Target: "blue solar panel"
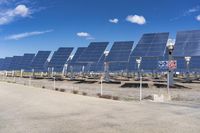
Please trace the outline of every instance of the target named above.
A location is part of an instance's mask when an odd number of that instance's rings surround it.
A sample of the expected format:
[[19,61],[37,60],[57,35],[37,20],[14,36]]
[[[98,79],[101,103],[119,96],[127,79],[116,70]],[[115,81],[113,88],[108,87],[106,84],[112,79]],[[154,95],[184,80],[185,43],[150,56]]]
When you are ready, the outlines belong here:
[[134,42],[132,41],[127,41],[123,42],[115,42],[112,47],[107,57],[106,58],[106,62],[128,62],[129,60],[130,55],[133,45]]
[[31,68],[34,69],[35,72],[40,72],[47,71],[47,67],[46,69],[45,66],[47,62],[47,60],[51,52],[52,51],[39,51],[33,60],[32,65],[31,63]]
[[186,70],[186,62],[184,57],[174,57],[174,58],[177,62],[177,67],[176,71],[181,72],[185,72]]
[[104,53],[105,50],[109,43],[110,42],[92,42],[81,55],[78,60],[79,63],[93,63],[98,62]]
[[182,31],[177,33],[176,37],[175,48],[173,52],[173,55],[176,56],[182,57],[189,56],[200,56],[200,30],[195,30],[191,31]]
[[91,65],[89,69],[90,71],[99,72],[103,72],[104,70],[105,54],[103,54],[103,55],[99,61]]
[[68,72],[69,70],[70,72],[73,67],[73,72],[81,72],[82,71],[82,67],[85,66],[87,66],[87,63],[79,63],[78,60],[81,55],[87,47],[79,47],[73,57],[72,60],[69,61],[69,64],[67,70],[68,68]]
[[9,68],[12,61],[12,57],[6,57],[4,60],[4,62],[2,66],[2,70],[5,70],[10,71],[10,69]]
[[54,53],[48,65],[48,67],[53,68],[54,68],[54,71],[57,72],[62,72],[65,64],[66,64],[67,61],[73,50],[73,48],[71,47],[69,48],[65,47],[67,48],[61,47],[63,48],[60,48],[56,51]]
[[143,59],[142,57],[141,67],[139,67],[143,70],[149,71],[158,70],[158,64],[159,58],[155,57],[144,57]]
[[190,63],[190,69],[194,71],[200,71],[200,56],[194,56],[196,57],[192,57]]
[[[151,72],[153,71],[158,70],[158,61],[161,60],[163,60],[157,57],[143,57],[142,60],[140,67],[141,70],[147,71],[151,71]],[[130,57],[130,60],[128,66],[128,70],[131,71],[138,71],[138,66],[136,62],[137,57]]]
[[20,70],[19,65],[22,59],[22,56],[13,56],[11,63],[10,62],[9,70]]
[[137,71],[138,70],[136,62],[136,57],[131,56],[129,60],[128,66],[128,70],[131,71]]
[[73,57],[71,61],[70,60],[70,64],[78,63],[78,60],[81,55],[84,51],[84,49],[85,51],[87,47],[79,47]]
[[2,58],[0,58],[0,69],[1,71],[4,63],[4,59]]
[[22,69],[26,71],[30,71],[31,69],[31,64],[35,56],[35,54],[29,53],[25,53],[22,58],[19,64],[19,68]]
[[126,71],[128,68],[128,62],[114,62],[110,64],[109,67],[109,71],[113,72],[117,72]]
[[153,57],[164,56],[164,54],[165,50],[169,35],[169,33],[151,33],[149,34],[144,34],[137,45],[134,49],[131,55],[131,56],[138,57]]

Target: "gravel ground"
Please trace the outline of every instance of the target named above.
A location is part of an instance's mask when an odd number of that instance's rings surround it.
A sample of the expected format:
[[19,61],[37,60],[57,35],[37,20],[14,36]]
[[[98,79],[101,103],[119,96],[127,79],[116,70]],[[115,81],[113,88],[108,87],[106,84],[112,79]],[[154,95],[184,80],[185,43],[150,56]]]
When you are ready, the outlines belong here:
[[[125,83],[136,82],[134,81],[122,81],[122,83],[120,84],[103,84],[103,94],[115,96],[119,97],[121,100],[130,101],[134,100],[138,101],[139,99],[139,89],[137,88],[121,88],[120,86],[124,84]],[[97,93],[100,93],[100,89],[101,87],[99,83],[100,82],[98,82],[91,84],[87,84],[83,83],[79,84],[78,85],[76,81],[70,81],[64,80],[66,81],[56,81],[55,86],[55,88],[62,89],[63,89],[67,92],[71,93],[73,90],[77,90],[81,95],[84,91],[87,95],[95,97],[97,96]],[[191,89],[172,89],[170,90],[172,99],[174,101],[191,101],[199,103],[200,101],[200,82],[189,84],[183,83],[177,83],[184,86],[189,88]],[[144,83],[148,83],[150,85],[149,88],[144,88],[143,91],[143,98],[153,94],[162,94],[167,95],[167,88],[157,88],[154,86],[152,81],[144,81]],[[50,80],[44,79],[36,80],[32,79],[31,82],[31,86],[43,88],[52,90],[53,89],[54,89],[54,82]],[[4,79],[4,81],[14,82],[18,84],[29,85],[29,79],[22,78],[18,78],[8,77]],[[0,77],[0,80],[3,80],[4,77]]]
[[97,98],[71,94],[72,93],[64,93],[35,87],[31,87],[22,85],[3,82],[0,82],[0,133],[87,133],[135,133],[186,133],[200,133],[200,104],[193,102],[180,102],[158,103],[154,103],[145,101],[141,102],[131,101],[118,101],[102,99]]

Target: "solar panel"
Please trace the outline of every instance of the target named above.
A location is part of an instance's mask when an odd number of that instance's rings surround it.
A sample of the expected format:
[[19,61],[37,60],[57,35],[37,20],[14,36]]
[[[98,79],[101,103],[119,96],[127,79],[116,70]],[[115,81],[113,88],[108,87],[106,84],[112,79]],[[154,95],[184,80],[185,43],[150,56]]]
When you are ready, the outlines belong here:
[[22,59],[22,56],[13,56],[11,63],[10,62],[9,70],[20,70],[19,65]]
[[132,41],[125,41],[123,42],[114,42],[114,43],[107,57],[106,58],[106,62],[128,62],[130,55],[133,45],[134,42]]
[[135,57],[131,56],[129,60],[128,67],[128,69],[131,73],[131,71],[137,71],[138,70],[136,62],[136,58],[138,57]]
[[141,67],[140,67],[142,70],[149,71],[157,70],[158,68],[158,64],[159,58],[157,57],[144,57],[143,59],[142,57]]
[[34,69],[35,72],[40,72],[47,71],[45,69],[45,65],[47,62],[47,60],[51,52],[52,51],[38,51],[38,52],[34,59],[33,60],[32,65],[31,63],[31,68]]
[[1,71],[4,63],[4,59],[2,58],[0,58],[0,69]]
[[109,71],[114,72],[116,72],[119,71],[117,72],[122,71],[126,71],[128,67],[128,62],[114,62],[110,64],[109,67]]
[[80,63],[94,63],[99,61],[103,54],[105,50],[109,43],[110,42],[92,42],[84,51],[78,59],[77,61]]
[[48,65],[48,67],[53,68],[54,68],[54,71],[57,72],[62,72],[65,64],[67,61],[73,50],[73,49],[72,47],[66,48],[68,47],[62,47],[60,48],[56,51],[54,53]]
[[19,64],[19,68],[22,69],[26,71],[30,71],[31,69],[31,64],[35,56],[35,54],[29,53],[25,53],[22,58]]
[[103,72],[104,70],[104,66],[105,58],[106,58],[105,54],[103,54],[99,61],[91,65],[89,69],[90,71],[99,72]]
[[81,72],[82,71],[82,67],[87,65],[87,63],[79,63],[78,60],[81,55],[83,52],[87,47],[79,47],[76,51],[72,59],[69,63],[68,67],[68,71],[71,71],[71,67],[73,67],[73,71],[76,72]]
[[186,62],[184,57],[177,57],[173,58],[177,61],[177,69],[174,71],[182,72],[186,72]]
[[196,57],[192,57],[190,63],[190,69],[196,71],[200,71],[200,56],[194,56]]
[[9,68],[12,61],[12,57],[6,57],[4,60],[3,67],[2,65],[2,70],[6,70],[9,71],[10,69]]
[[131,56],[138,57],[153,57],[164,56],[164,53],[168,39],[169,35],[169,33],[150,33],[148,34],[144,34],[137,45],[134,49],[131,55]]
[[84,49],[85,51],[87,47],[79,47],[73,57],[71,61],[70,60],[70,64],[79,63],[77,62],[79,58],[84,51]]
[[[163,60],[157,57],[143,57],[142,60],[140,67],[141,70],[147,71],[151,71],[151,72],[155,70],[158,70],[158,61],[161,60]],[[138,66],[136,62],[137,57],[130,57],[130,59],[128,65],[128,70],[131,71],[138,71]]]
[[200,30],[194,30],[192,31],[182,31],[177,33],[176,37],[175,48],[173,52],[173,56],[185,57],[188,56],[192,57],[193,56],[200,56]]

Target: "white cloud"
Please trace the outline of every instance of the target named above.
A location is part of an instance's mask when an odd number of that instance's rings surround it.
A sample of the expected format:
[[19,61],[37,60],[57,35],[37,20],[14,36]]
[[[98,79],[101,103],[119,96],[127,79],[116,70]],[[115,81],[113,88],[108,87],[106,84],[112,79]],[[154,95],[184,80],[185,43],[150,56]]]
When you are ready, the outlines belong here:
[[199,15],[196,17],[197,21],[200,21],[200,15]]
[[129,17],[128,15],[126,19],[128,22],[135,23],[141,25],[145,24],[146,23],[146,19],[142,16],[136,15],[129,15]]
[[19,15],[23,17],[24,17],[28,16],[30,12],[29,13],[29,8],[28,8],[24,5],[19,5],[15,8],[14,13],[14,14]]
[[109,19],[109,22],[112,23],[116,24],[120,21],[116,18],[112,19]]
[[18,40],[29,37],[33,36],[40,35],[54,31],[52,30],[47,30],[45,31],[38,31],[28,32],[17,34],[12,35],[5,37],[5,40]]
[[190,9],[185,13],[191,13],[198,12],[200,10],[200,6],[198,4],[197,6]]
[[79,37],[85,38],[87,40],[94,40],[95,38],[88,33],[86,32],[78,32],[76,35]]
[[30,9],[27,7],[25,6],[27,5],[18,5],[17,7],[13,9],[9,9],[5,11],[1,11],[0,14],[0,25],[4,25],[9,23],[13,21],[15,19],[19,17],[26,17],[30,15],[31,13]]
[[81,32],[77,33],[77,36],[82,37],[89,37],[91,35],[89,33],[85,32]]

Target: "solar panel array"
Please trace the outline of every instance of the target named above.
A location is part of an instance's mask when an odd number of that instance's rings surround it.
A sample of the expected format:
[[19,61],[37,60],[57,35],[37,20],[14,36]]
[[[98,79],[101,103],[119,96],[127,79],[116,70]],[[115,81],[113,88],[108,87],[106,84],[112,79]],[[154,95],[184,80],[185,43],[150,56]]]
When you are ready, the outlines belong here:
[[26,71],[30,71],[31,69],[31,64],[35,56],[35,54],[29,53],[25,53],[22,58],[20,63],[19,64],[19,68],[25,70]]
[[78,59],[77,61],[80,63],[94,63],[99,61],[103,54],[105,50],[109,43],[110,42],[91,42],[93,43],[89,43],[91,44],[86,48]]
[[73,50],[73,49],[72,47],[68,48],[64,47],[59,48],[57,51],[55,51],[48,65],[48,67],[53,68],[54,68],[54,71],[57,72],[62,72],[65,64],[67,61]]
[[125,41],[127,42],[123,41],[125,42],[114,42],[114,43],[107,57],[106,58],[106,62],[128,62],[129,60],[130,55],[133,45],[134,42],[132,41]]
[[134,49],[131,55],[131,56],[138,57],[153,57],[164,56],[164,53],[168,39],[169,35],[169,33],[151,33],[149,34],[144,34],[137,45]]
[[20,70],[19,66],[20,67],[19,65],[22,59],[22,56],[13,56],[12,60],[9,67],[9,70]]
[[0,58],[0,70],[4,70],[2,68],[4,63],[4,59],[2,58]]
[[47,60],[51,52],[52,51],[38,51],[38,52],[33,61],[31,65],[31,68],[34,69],[35,73],[36,72],[48,71],[47,70],[45,67],[45,66],[47,62]]
[[[109,63],[109,70],[114,72],[115,71],[122,71],[126,70],[133,71],[137,71],[137,67],[136,60],[137,57],[142,57],[141,68],[146,71],[158,70],[158,61],[168,60],[168,52],[166,48],[167,40],[168,42],[169,33],[165,32],[166,33],[154,33],[144,34],[132,52],[133,41],[129,41],[115,42],[110,50],[108,56],[105,56],[104,52],[107,47],[109,43],[107,42],[93,42],[87,47],[82,47],[78,48],[75,54],[71,60],[67,62],[68,59],[74,48],[60,48],[56,51],[54,53],[49,63],[47,60],[51,52],[49,51],[39,51],[36,56],[33,54],[24,54],[23,56],[19,56],[7,57],[3,59],[0,59],[0,70],[6,70],[10,71],[15,70],[22,70],[20,69],[29,70],[33,69],[37,72],[43,72],[47,71],[47,67],[52,68],[57,72],[61,72],[66,63],[69,65],[68,70],[72,65],[73,71],[81,72],[84,65],[86,71],[103,72],[104,70],[104,63],[107,62]],[[183,72],[186,71],[186,63],[184,57],[187,56],[191,56],[190,67],[190,71],[200,71],[200,30],[195,30],[193,31],[182,31],[177,33],[175,47],[173,55],[175,56],[174,60],[177,60],[177,71]]]
[[4,60],[2,67],[2,70],[11,70],[9,68],[12,61],[12,57],[6,57]]
[[200,56],[200,30],[195,30],[191,31],[184,31],[178,32],[176,37],[175,48],[173,52],[173,55],[176,56],[181,57],[192,56],[190,57],[195,56]]

